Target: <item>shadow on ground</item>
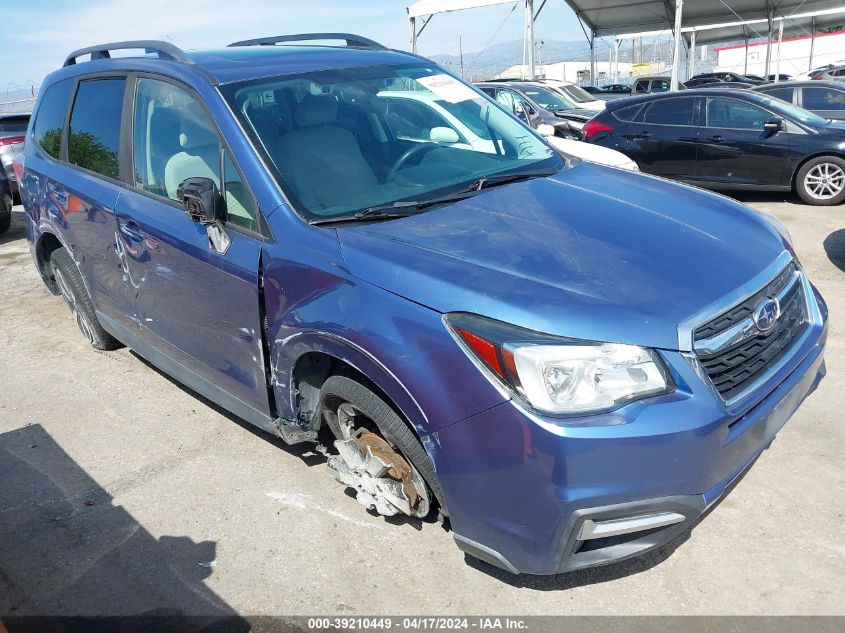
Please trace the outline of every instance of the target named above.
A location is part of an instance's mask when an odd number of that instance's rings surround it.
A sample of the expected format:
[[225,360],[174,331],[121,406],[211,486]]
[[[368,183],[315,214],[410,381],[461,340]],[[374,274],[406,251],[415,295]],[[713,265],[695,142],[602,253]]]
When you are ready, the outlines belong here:
[[[215,560],[216,545],[213,541],[195,542],[184,536],[153,536],[107,494],[39,425],[32,425],[0,435],[0,615],[9,632],[78,630],[80,622],[65,620],[69,617],[132,616],[132,622],[144,622],[144,631],[247,631],[250,627],[219,597],[202,583],[214,571],[209,563]],[[85,630],[117,630],[115,620],[86,620]],[[130,625],[123,630],[142,630]]]
[[840,229],[827,236],[823,243],[824,249],[830,261],[841,270],[845,273],[845,229]]

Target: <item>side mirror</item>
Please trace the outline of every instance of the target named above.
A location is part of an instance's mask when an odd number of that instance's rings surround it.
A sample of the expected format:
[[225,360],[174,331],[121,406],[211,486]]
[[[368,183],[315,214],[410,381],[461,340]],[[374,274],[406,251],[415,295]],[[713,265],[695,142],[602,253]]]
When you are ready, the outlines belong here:
[[767,135],[771,135],[775,134],[783,129],[783,119],[772,119],[764,122],[763,127],[764,131]]
[[191,220],[206,225],[221,223],[225,220],[225,203],[215,183],[211,179],[203,177],[190,177],[181,182],[177,190],[177,196],[182,200],[185,213]]
[[539,135],[543,137],[551,137],[555,136],[555,130],[554,126],[547,124],[543,124],[541,123],[536,130]]
[[435,127],[430,130],[430,139],[432,142],[444,144],[454,144],[459,142],[460,138],[458,134],[453,128],[443,126],[445,127]]

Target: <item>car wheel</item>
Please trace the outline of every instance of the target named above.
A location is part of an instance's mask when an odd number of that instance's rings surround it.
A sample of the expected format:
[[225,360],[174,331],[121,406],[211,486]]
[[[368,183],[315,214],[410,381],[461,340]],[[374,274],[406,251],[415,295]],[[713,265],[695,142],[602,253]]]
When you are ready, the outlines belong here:
[[809,204],[827,206],[839,204],[845,201],[845,160],[832,156],[824,156],[810,160],[800,168],[796,176],[796,191],[803,201]]
[[97,350],[113,350],[119,348],[122,344],[103,329],[96,316],[94,308],[77,267],[72,258],[65,248],[59,248],[51,254],[51,268],[56,284],[69,308],[80,330],[91,345]]
[[442,493],[432,462],[419,440],[393,408],[372,390],[350,377],[337,375],[328,378],[321,389],[321,407],[323,418],[335,436],[334,446],[338,454],[329,457],[328,466],[337,480],[355,490],[357,502],[385,516],[403,514],[411,517],[424,518],[433,515],[435,506],[439,505],[442,516],[446,516]]

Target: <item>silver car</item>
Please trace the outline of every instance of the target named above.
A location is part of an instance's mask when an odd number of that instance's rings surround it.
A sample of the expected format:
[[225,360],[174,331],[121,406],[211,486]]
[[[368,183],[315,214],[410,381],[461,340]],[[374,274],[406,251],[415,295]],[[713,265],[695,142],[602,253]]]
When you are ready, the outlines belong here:
[[17,182],[13,169],[13,161],[16,154],[22,151],[26,131],[30,118],[30,114],[0,114],[0,167],[5,173],[11,187],[13,195],[17,198],[18,194]]

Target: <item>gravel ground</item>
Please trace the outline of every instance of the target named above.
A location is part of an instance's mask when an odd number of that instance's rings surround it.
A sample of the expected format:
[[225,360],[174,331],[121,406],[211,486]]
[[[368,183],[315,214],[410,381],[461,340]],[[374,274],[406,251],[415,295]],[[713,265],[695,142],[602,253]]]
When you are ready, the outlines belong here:
[[0,238],[0,597],[0,614],[132,614],[136,613],[241,614],[845,614],[845,543],[842,517],[845,389],[845,337],[841,316],[845,310],[845,208],[811,208],[779,195],[746,195],[742,200],[778,216],[791,230],[800,259],[828,301],[832,317],[827,355],[829,375],[734,490],[690,533],[643,559],[556,577],[515,577],[463,556],[447,531],[437,524],[399,523],[368,515],[329,475],[320,456],[283,443],[241,422],[183,388],[126,349],[105,354],[90,350],[59,297],[51,296],[36,274],[25,240],[23,216],[18,207],[11,231]]

